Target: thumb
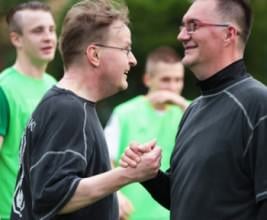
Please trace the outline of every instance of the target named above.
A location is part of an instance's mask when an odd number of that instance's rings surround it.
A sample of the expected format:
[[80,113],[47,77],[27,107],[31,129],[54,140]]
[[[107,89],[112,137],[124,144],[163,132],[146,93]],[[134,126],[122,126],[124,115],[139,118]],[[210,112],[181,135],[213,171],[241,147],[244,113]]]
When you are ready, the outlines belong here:
[[153,139],[148,142],[144,144],[143,144],[142,148],[142,152],[145,153],[149,152],[155,148],[156,144],[156,139]]

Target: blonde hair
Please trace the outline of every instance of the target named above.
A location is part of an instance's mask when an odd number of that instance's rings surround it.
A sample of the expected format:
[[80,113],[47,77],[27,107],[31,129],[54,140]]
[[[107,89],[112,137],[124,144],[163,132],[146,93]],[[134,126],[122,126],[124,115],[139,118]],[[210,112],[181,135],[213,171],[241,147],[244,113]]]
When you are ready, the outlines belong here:
[[180,63],[181,61],[181,59],[177,52],[172,48],[171,47],[163,46],[153,50],[147,57],[145,71],[146,74],[153,74],[158,65],[158,64],[162,63],[173,64]]

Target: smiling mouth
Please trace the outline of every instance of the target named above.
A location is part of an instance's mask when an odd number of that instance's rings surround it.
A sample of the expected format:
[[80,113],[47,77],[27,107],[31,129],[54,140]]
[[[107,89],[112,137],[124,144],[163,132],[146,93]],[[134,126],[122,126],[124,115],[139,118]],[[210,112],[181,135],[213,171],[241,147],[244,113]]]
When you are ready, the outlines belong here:
[[190,46],[185,46],[184,49],[187,50],[194,49],[198,47],[196,45],[192,45]]
[[53,51],[53,47],[44,47],[40,49],[45,52],[50,52],[51,51],[52,52]]

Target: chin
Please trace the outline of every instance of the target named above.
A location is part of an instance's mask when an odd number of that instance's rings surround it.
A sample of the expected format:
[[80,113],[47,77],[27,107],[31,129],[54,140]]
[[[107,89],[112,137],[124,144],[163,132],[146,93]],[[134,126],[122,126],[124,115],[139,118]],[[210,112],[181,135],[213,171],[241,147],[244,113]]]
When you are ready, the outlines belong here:
[[192,67],[190,66],[194,65],[195,61],[191,58],[193,57],[189,57],[185,56],[182,60],[183,65],[187,67]]
[[55,55],[55,53],[50,53],[52,54],[46,54],[41,56],[41,60],[42,59],[45,61],[52,61],[54,59]]
[[126,82],[122,83],[120,91],[121,90],[126,90],[128,88],[128,84],[129,83]]
[[128,85],[124,85],[126,86],[121,87],[121,90],[126,90],[128,87]]

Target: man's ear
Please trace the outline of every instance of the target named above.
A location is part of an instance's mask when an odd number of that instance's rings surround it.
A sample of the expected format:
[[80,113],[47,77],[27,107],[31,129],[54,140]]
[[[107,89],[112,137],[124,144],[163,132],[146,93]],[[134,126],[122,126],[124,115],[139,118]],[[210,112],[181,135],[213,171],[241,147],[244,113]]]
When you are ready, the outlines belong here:
[[10,40],[12,44],[15,48],[20,48],[22,44],[21,39],[21,35],[15,32],[10,32],[9,36],[10,38]]
[[228,44],[235,38],[238,33],[236,29],[235,28],[230,26],[231,27],[228,27],[226,32],[224,36],[224,40],[226,44]]
[[150,82],[151,84],[150,79],[150,75],[147,73],[146,72],[143,76],[143,81],[144,85],[148,88],[150,88]]
[[86,50],[86,53],[87,59],[92,65],[96,67],[100,65],[100,52],[98,51],[96,46],[94,45],[89,45]]

